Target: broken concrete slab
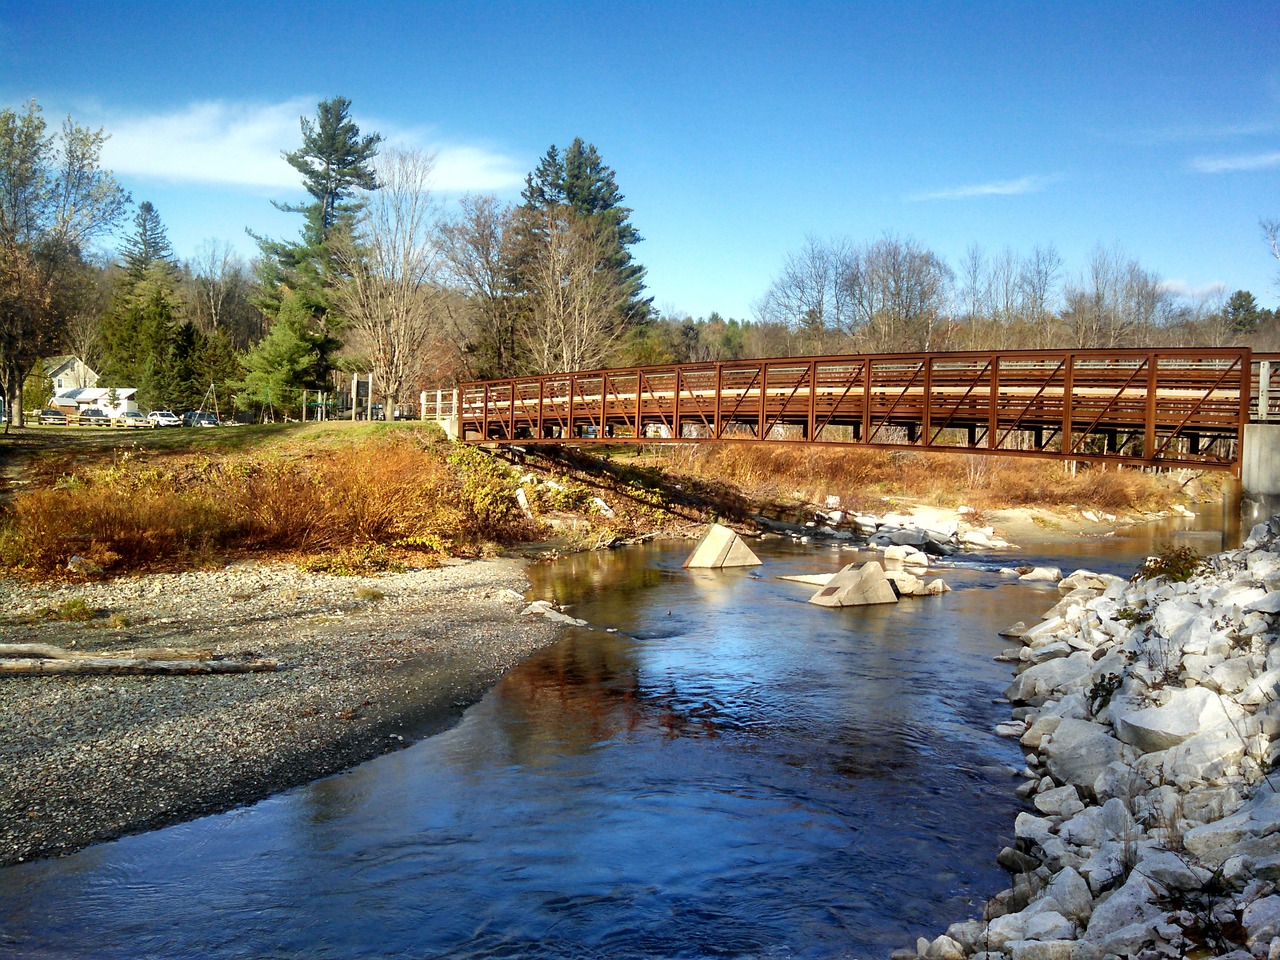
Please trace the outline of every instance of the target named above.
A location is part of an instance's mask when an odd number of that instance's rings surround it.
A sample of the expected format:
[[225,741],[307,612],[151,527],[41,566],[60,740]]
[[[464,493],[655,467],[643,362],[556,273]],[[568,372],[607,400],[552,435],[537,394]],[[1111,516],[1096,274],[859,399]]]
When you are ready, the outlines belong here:
[[778,575],[777,579],[818,586],[826,586],[836,574],[830,573],[825,574],[803,575]]
[[686,568],[714,568],[762,565],[762,561],[751,550],[737,533],[725,526],[713,523],[683,565]]

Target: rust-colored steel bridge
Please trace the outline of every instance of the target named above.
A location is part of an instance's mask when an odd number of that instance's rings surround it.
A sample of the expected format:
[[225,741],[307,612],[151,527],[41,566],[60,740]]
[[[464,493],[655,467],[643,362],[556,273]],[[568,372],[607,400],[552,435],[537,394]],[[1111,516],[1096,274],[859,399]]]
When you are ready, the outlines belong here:
[[1243,429],[1250,420],[1280,420],[1280,354],[1255,354],[1246,348],[1199,349],[1049,350],[860,355],[759,359],[572,372],[460,384],[453,424],[462,440],[503,444],[769,441],[1119,462],[1134,464],[1238,470]]

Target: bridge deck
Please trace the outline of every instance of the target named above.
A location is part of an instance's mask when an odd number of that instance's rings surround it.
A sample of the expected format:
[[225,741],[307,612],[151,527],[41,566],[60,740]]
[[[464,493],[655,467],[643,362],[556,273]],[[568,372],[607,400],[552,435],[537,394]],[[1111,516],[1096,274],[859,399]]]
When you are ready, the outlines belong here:
[[779,441],[1125,462],[1236,470],[1242,426],[1252,418],[1280,418],[1280,355],[1254,355],[1246,348],[1211,349],[1014,351],[781,358],[589,371],[461,384],[459,388],[458,429],[464,440],[501,443]]

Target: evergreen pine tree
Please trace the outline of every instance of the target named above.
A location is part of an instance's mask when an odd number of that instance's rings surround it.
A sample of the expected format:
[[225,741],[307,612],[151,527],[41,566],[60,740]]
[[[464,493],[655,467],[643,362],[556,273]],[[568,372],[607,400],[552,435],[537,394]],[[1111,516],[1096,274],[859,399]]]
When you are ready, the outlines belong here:
[[[645,268],[633,260],[630,248],[643,239],[630,221],[631,209],[623,205],[624,197],[617,185],[615,171],[604,163],[596,146],[576,137],[563,154],[553,144],[526,180],[523,210],[530,211],[563,206],[589,225],[602,240],[605,253],[598,268],[612,273],[617,287],[624,320],[643,323],[650,315],[652,299],[643,297]],[[537,227],[525,227],[529,241],[538,242]],[[537,218],[526,217],[526,224],[537,223]]]
[[1240,334],[1248,334],[1256,331],[1262,318],[1262,314],[1253,295],[1245,290],[1238,290],[1229,299],[1223,313],[1233,332]]
[[150,201],[142,201],[134,218],[134,231],[124,240],[123,261],[127,278],[132,281],[138,281],[153,264],[161,263],[176,270],[176,259],[159,214]]
[[237,385],[237,405],[243,408],[252,405],[282,409],[299,402],[301,389],[315,386],[322,360],[319,337],[310,331],[311,313],[303,299],[291,291],[284,293],[278,315],[268,334],[242,358],[245,375]]
[[313,200],[307,204],[274,203],[281,211],[304,214],[305,220],[298,242],[280,242],[254,235],[263,253],[260,281],[263,311],[273,315],[279,308],[283,286],[298,292],[315,315],[322,316],[329,306],[324,287],[334,278],[333,242],[339,234],[350,232],[362,204],[354,198],[358,190],[375,190],[378,186],[372,165],[382,138],[378,133],[363,136],[350,116],[350,101],[342,96],[318,103],[316,120],[301,117],[302,145],[297,150],[284,152],[281,156],[302,175],[304,187]]

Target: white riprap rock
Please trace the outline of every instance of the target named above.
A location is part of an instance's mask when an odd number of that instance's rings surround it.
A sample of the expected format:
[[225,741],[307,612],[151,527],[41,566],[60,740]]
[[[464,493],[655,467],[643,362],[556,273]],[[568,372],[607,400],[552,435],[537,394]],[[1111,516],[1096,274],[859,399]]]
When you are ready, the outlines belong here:
[[1170,700],[1164,705],[1130,712],[1118,717],[1115,722],[1116,735],[1122,741],[1132,745],[1144,753],[1169,749],[1201,730],[1239,718],[1242,714],[1239,706],[1215,692],[1204,687],[1168,690]]
[[[1121,745],[1103,725],[1084,720],[1064,719],[1042,745],[1042,751],[1049,772],[1058,783],[1065,783],[1091,785],[1111,762],[1122,759]],[[1050,661],[1046,666],[1070,661]]]

